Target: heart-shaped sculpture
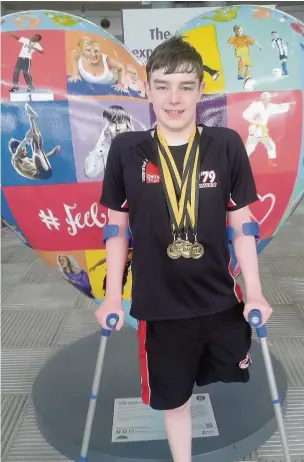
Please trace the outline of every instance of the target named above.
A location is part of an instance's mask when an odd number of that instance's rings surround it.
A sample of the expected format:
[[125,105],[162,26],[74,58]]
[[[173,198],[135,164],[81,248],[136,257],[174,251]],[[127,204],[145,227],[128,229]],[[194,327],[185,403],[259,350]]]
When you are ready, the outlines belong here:
[[[82,18],[57,12],[36,10],[5,16],[2,20],[1,44],[2,66],[2,137],[1,141],[2,163],[2,218],[34,252],[50,265],[59,269],[66,280],[97,303],[103,300],[106,280],[106,253],[101,241],[102,229],[108,221],[108,210],[99,204],[108,152],[112,141],[120,131],[148,130],[156,122],[146,95],[145,68],[119,41],[104,30]],[[303,24],[278,10],[248,5],[220,8],[195,18],[176,32],[195,46],[202,55],[205,66],[205,92],[197,108],[197,122],[215,126],[226,126],[237,130],[244,141],[256,181],[259,201],[250,206],[251,218],[259,223],[261,234],[257,249],[261,251],[284,224],[304,194],[303,90],[304,86],[304,61]],[[128,315],[131,296],[131,272],[132,248],[125,266],[123,301],[127,323],[135,328],[136,322]],[[150,180],[155,181],[155,165],[149,167]],[[234,275],[238,273],[238,266],[233,262]]]

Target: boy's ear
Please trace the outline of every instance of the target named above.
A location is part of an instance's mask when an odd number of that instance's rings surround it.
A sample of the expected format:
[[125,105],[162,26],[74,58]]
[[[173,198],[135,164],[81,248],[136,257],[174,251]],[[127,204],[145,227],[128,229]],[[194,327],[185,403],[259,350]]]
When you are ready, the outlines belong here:
[[150,85],[148,81],[146,81],[145,84],[146,94],[150,103],[151,103],[151,90]]
[[204,91],[205,87],[205,83],[203,80],[200,85],[199,91],[198,102],[202,101],[201,100],[201,97]]

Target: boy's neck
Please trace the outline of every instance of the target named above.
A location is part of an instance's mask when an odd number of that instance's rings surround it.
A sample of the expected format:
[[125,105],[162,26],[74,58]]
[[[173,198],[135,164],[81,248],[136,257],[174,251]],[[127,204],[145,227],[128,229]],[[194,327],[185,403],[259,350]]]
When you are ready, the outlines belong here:
[[157,124],[162,134],[166,141],[168,146],[180,146],[188,143],[189,139],[191,136],[196,126],[196,124],[194,120],[190,125],[181,130],[176,131],[168,129],[161,124]]

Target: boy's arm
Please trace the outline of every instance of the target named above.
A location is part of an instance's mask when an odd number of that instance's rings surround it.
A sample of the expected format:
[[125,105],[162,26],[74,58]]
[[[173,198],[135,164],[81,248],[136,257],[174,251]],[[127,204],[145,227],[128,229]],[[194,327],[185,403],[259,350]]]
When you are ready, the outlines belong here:
[[11,33],[8,34],[8,35],[17,40],[18,41],[19,41],[19,37],[18,37]]
[[55,147],[49,152],[47,153],[46,154],[47,159],[49,157],[50,157],[56,153],[60,151],[60,149],[61,149],[59,145]]
[[238,263],[245,282],[246,300],[244,315],[247,320],[249,312],[253,309],[257,309],[261,311],[263,325],[267,322],[272,313],[272,309],[267,301],[263,296],[262,291],[259,273],[258,261],[255,236],[248,236],[243,233],[243,224],[252,221],[248,207],[245,207],[238,210],[228,213],[228,225],[234,229],[234,238],[232,242],[236,259]]
[[236,259],[240,267],[241,272],[244,278],[246,295],[246,301],[244,313],[244,317],[248,320],[248,314],[253,309],[257,309],[261,311],[263,324],[267,321],[272,312],[271,308],[263,296],[259,274],[256,241],[257,236],[256,229],[252,235],[244,235],[243,224],[251,222],[251,218],[249,205],[258,199],[255,183],[251,167],[245,147],[239,135],[236,134],[234,142],[234,150],[231,145],[232,156],[231,159],[231,177],[230,200],[227,211],[227,216],[228,226],[232,228],[233,234],[231,241],[234,251]]
[[12,160],[17,161],[20,157],[23,150],[25,148],[28,143],[31,136],[31,131],[29,130],[26,134],[24,138],[20,143],[14,154],[12,154]]
[[106,262],[106,258],[104,258],[98,261],[92,266],[89,269],[89,271],[94,271],[97,267],[102,265]]
[[117,236],[112,238],[107,239],[106,244],[107,278],[106,294],[105,299],[111,301],[121,301],[123,275],[128,254],[129,248],[129,240],[126,236],[125,230],[128,228],[129,214],[125,212],[121,212],[113,210],[110,210],[109,225],[117,225],[119,228],[119,232]]
[[96,312],[96,317],[99,323],[105,328],[107,316],[112,313],[116,313],[119,317],[119,321],[116,327],[117,331],[122,327],[124,320],[124,314],[122,308],[122,287],[123,275],[129,249],[130,234],[129,231],[129,213],[125,188],[122,159],[126,159],[129,148],[125,143],[123,135],[118,135],[113,141],[110,148],[105,174],[102,186],[102,191],[100,202],[103,206],[108,208],[109,214],[108,229],[104,228],[103,238],[106,242],[107,275],[106,294],[105,299]]

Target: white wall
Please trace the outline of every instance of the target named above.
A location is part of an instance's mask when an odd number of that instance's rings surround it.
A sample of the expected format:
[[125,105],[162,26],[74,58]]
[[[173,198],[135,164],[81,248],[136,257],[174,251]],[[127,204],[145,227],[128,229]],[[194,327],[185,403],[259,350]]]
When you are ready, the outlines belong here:
[[296,5],[285,5],[282,7],[280,6],[280,2],[278,2],[277,5],[276,9],[281,10],[293,16],[304,23],[304,2],[298,2],[298,4]]

